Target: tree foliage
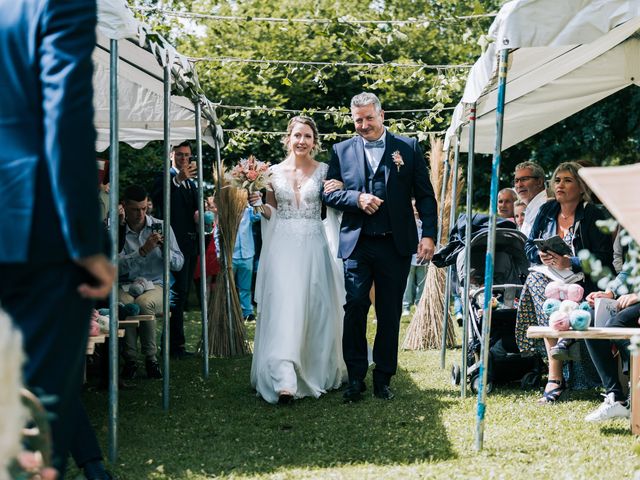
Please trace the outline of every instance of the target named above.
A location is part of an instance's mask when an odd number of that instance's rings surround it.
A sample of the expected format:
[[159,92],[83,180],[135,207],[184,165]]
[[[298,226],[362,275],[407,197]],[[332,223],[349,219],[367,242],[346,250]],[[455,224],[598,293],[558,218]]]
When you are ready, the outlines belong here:
[[[199,1],[176,3],[170,8],[248,18],[261,17],[331,19],[328,23],[286,23],[197,19],[197,25],[160,14],[146,18],[177,43],[180,51],[195,57],[236,57],[248,59],[270,59],[325,62],[419,64],[415,67],[383,66],[356,67],[315,65],[247,64],[231,62],[203,61],[196,64],[200,82],[210,100],[226,105],[269,107],[262,110],[234,110],[219,108],[217,113],[224,129],[278,132],[284,130],[290,115],[267,109],[272,107],[306,111],[313,116],[324,134],[345,134],[353,131],[347,109],[350,97],[364,90],[374,91],[379,95],[386,110],[434,108],[433,112],[387,114],[388,126],[399,132],[421,132],[446,129],[447,120],[443,107],[453,107],[459,96],[468,69],[432,69],[419,65],[471,64],[481,51],[475,40],[489,27],[490,19],[454,20],[456,16],[483,13],[494,8],[493,4],[482,5],[478,2],[396,0],[392,2],[372,2],[368,6],[354,0],[298,0],[294,6],[288,1],[254,0],[239,2]],[[253,153],[264,160],[278,161],[283,155],[278,136],[228,133],[225,157],[235,158]],[[353,18],[377,20],[425,19],[420,23],[370,25],[351,23]],[[200,35],[184,34],[190,28],[200,31]],[[315,114],[313,110],[329,110],[333,113]],[[329,144],[337,138],[329,136],[324,143]]]
[[[163,7],[176,11],[243,17],[246,21],[199,18],[187,19],[152,11],[144,13],[144,20],[172,41],[181,53],[194,57],[367,63],[422,64],[416,67],[372,66],[259,64],[204,60],[196,62],[199,81],[209,99],[222,105],[254,107],[253,111],[217,107],[217,115],[226,132],[223,159],[230,164],[252,153],[262,160],[278,162],[283,156],[280,134],[257,134],[245,132],[282,132],[293,113],[272,110],[276,108],[304,111],[314,117],[322,134],[325,149],[353,130],[347,107],[352,96],[364,90],[373,91],[381,98],[385,110],[434,109],[430,112],[388,113],[385,118],[390,129],[404,134],[417,134],[424,147],[428,147],[427,136],[420,132],[445,130],[449,121],[450,110],[459,100],[468,69],[430,69],[424,65],[472,64],[481,53],[479,42],[491,23],[491,18],[459,19],[460,16],[481,14],[498,11],[500,0],[460,2],[456,0],[375,0],[367,4],[354,0],[226,0],[184,0],[163,2]],[[510,186],[514,166],[521,161],[532,159],[539,162],[549,174],[558,162],[585,157],[597,164],[618,164],[634,162],[638,153],[640,94],[632,86],[507,150],[503,157],[501,186]],[[487,206],[491,159],[480,155],[477,160],[475,202],[482,208]],[[147,168],[137,164],[148,155],[123,151],[125,179],[133,179]],[[329,19],[327,23],[270,22],[252,21],[257,17]],[[354,23],[353,19],[385,20],[420,19],[403,25]],[[152,0],[138,0],[139,5],[154,6]],[[319,159],[326,159],[326,151]]]

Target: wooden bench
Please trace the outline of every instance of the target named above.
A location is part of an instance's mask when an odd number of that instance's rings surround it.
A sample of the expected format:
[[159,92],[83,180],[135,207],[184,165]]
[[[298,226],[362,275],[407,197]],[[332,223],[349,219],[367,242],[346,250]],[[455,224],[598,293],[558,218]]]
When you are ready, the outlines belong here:
[[122,321],[127,322],[131,322],[129,321],[136,322],[141,322],[154,320],[157,317],[154,315],[138,315],[134,316],[129,316],[124,320]]
[[[118,322],[118,337],[120,338],[124,337],[125,332],[123,327],[129,325],[138,326],[141,322],[155,320],[155,315],[137,315],[135,316],[129,316]],[[109,333],[89,337],[86,350],[86,355],[92,355],[95,350],[95,345],[105,343],[107,338],[109,337]]]
[[[105,343],[109,336],[108,332],[107,334],[101,334],[96,336],[92,336],[88,337],[88,341],[86,351],[86,355],[92,355],[95,350],[95,345]],[[125,332],[124,329],[118,329],[117,336],[120,338],[124,337]]]
[[[627,339],[640,334],[640,329],[636,328],[621,328],[617,327],[607,328],[600,328],[592,327],[584,331],[569,330],[565,331],[558,331],[554,330],[549,327],[529,327],[527,333],[528,338],[559,338],[582,339],[600,339],[604,340]],[[630,388],[631,396],[631,430],[634,435],[640,435],[640,393],[638,391],[640,376],[640,356],[632,353],[631,358],[631,370],[630,374],[631,384]]]

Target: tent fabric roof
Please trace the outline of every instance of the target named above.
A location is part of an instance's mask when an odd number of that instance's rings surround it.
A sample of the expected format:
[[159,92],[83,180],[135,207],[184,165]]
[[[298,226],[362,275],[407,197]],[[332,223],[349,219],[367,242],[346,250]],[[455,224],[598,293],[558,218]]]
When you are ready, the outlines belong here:
[[[119,141],[127,143],[136,148],[141,148],[149,142],[155,140],[164,140],[164,97],[163,70],[151,53],[139,47],[132,42],[125,40],[119,42],[118,93]],[[97,132],[96,151],[102,151],[110,146],[110,41],[100,36],[93,54],[94,66],[94,122]],[[186,98],[172,96],[170,110],[171,138],[172,143],[179,143],[185,140],[195,138],[195,110],[192,102]],[[203,128],[207,124],[203,120]]]
[[[131,11],[122,0],[98,0],[97,44],[93,54],[94,68],[94,122],[97,132],[96,151],[103,151],[110,145],[110,63],[111,39],[118,40],[118,97],[119,141],[127,143],[136,148],[141,148],[151,141],[164,139],[164,70],[153,53],[138,45],[145,42],[147,27],[135,19]],[[170,108],[171,142],[175,144],[195,138],[195,108],[192,101],[183,97],[172,96]],[[171,63],[173,75],[182,76],[193,67],[167,43],[161,45],[155,44],[151,46],[153,51],[159,53],[160,57]],[[213,139],[205,135],[204,140],[212,145]],[[206,129],[208,123],[203,117],[202,128]],[[136,38],[135,42],[125,38]]]
[[[574,8],[582,7],[564,28],[545,25],[541,30],[548,30],[548,35],[529,35],[528,43],[538,44],[546,38],[550,45],[520,48],[510,53],[509,70],[506,92],[505,120],[503,134],[503,150],[513,145],[631,84],[637,83],[638,75],[634,74],[636,61],[630,50],[638,46],[636,41],[627,42],[619,51],[627,51],[626,55],[606,53],[623,43],[640,28],[640,0],[603,2],[571,0]],[[455,110],[445,141],[445,148],[448,148],[458,129],[466,125],[470,106],[476,101],[476,153],[492,153],[494,148],[495,118],[489,114],[495,113],[497,96],[495,78],[497,50],[495,46],[477,61],[470,73],[462,100]],[[558,19],[566,21],[565,3],[559,6],[542,0],[519,0],[505,4],[490,31],[495,36],[497,30],[508,31],[523,27],[521,20],[523,11],[516,17],[515,8],[523,5],[531,15],[531,8],[544,5],[546,12],[558,11]],[[467,129],[462,128],[461,151],[467,151]],[[590,41],[567,45],[562,43],[567,40],[577,41],[581,36]],[[539,24],[529,21],[527,29],[537,31]],[[606,34],[593,38],[598,32],[610,27]],[[515,24],[510,26],[504,24],[509,19],[515,19]],[[626,19],[624,24],[614,27],[621,19]]]
[[640,2],[633,0],[515,0],[504,5],[490,30],[496,39],[497,49],[584,44],[595,40],[608,32],[616,26],[621,24],[640,14]]

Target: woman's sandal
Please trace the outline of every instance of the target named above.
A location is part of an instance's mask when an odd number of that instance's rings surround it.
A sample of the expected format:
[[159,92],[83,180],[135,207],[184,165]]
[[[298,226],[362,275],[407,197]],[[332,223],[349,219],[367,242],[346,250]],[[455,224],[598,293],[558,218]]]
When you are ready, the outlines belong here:
[[559,386],[548,391],[544,391],[542,397],[538,401],[539,404],[549,404],[558,401],[563,392],[566,390],[566,385],[563,377],[561,380],[548,379],[547,384],[554,384]]

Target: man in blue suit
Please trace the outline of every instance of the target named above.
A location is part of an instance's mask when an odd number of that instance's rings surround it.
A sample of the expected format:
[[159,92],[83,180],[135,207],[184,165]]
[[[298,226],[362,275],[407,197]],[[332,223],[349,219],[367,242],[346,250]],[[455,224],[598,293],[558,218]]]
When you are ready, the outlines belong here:
[[63,474],[71,437],[76,428],[73,407],[78,404],[92,298],[104,298],[110,290],[115,271],[102,252],[98,202],[96,190],[95,134],[93,123],[91,54],[95,44],[96,0],[13,0],[0,2],[0,202],[3,218],[0,224],[0,302],[21,330],[28,360],[24,368],[25,380],[30,389],[55,397],[55,402],[48,408],[54,415],[51,423],[54,453],[54,466]]
[[[364,381],[368,368],[366,332],[367,315],[370,305],[369,292],[374,282],[376,289],[376,302],[377,331],[373,351],[375,366],[373,373],[374,396],[388,401],[395,396],[389,387],[391,377],[396,374],[399,330],[403,295],[413,254],[417,252],[417,259],[424,264],[434,253],[437,224],[437,205],[427,171],[425,159],[416,140],[394,135],[384,128],[384,114],[379,99],[372,93],[361,93],[351,100],[351,111],[358,136],[333,146],[327,179],[336,179],[344,183],[344,189],[323,195],[327,205],[343,211],[338,256],[344,260],[346,299],[343,338],[343,353],[349,376],[349,384],[344,393],[344,401],[357,402],[366,388]],[[422,238],[416,243],[417,233],[411,198],[413,197],[422,223]]]

